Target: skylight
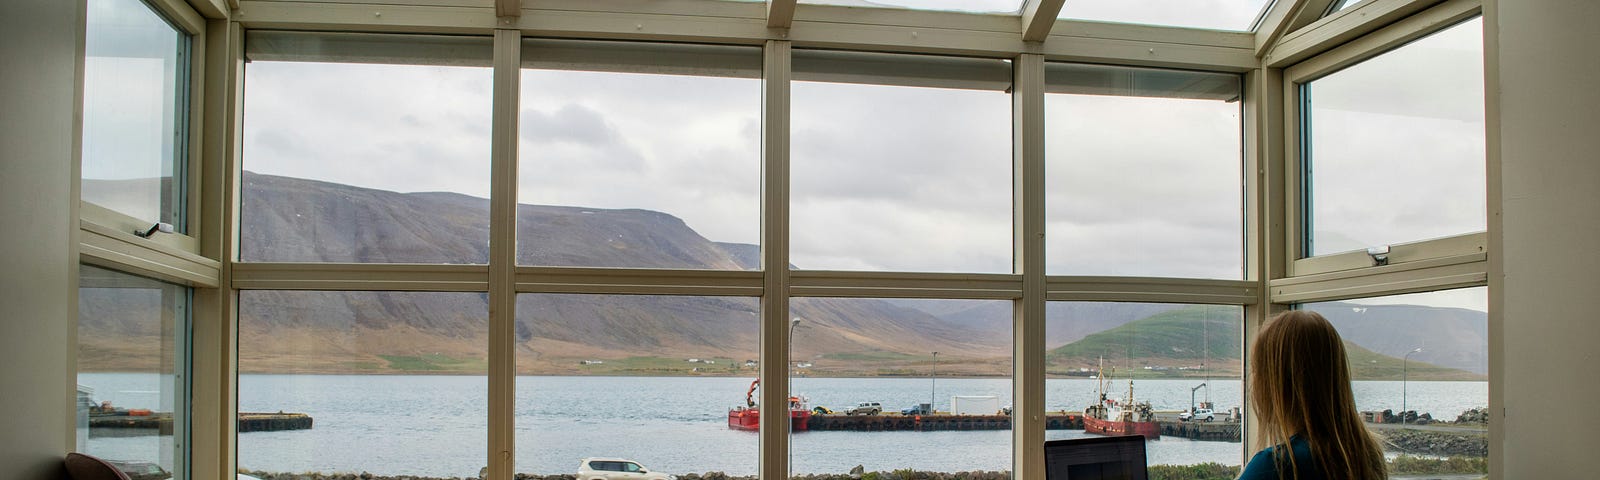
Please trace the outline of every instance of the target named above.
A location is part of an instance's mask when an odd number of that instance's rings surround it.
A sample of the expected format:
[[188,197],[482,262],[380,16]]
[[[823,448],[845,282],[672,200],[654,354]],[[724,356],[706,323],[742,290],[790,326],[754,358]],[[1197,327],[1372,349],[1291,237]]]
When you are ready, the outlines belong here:
[[1058,18],[1070,19],[1238,31],[1251,31],[1261,13],[1270,2],[1269,0],[1066,0]]
[[879,8],[897,8],[921,10],[953,11],[979,13],[1004,13],[1013,14],[1019,12],[1023,4],[1023,0],[798,0],[802,4],[811,4]]

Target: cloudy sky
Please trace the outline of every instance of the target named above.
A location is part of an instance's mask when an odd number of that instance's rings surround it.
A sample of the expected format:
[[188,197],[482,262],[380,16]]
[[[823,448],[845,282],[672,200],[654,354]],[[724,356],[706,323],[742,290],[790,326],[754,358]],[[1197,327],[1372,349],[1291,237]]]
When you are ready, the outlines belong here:
[[[801,268],[885,271],[1006,272],[1011,268],[1010,98],[1002,91],[807,82],[792,84],[792,261]],[[1047,97],[1048,269],[1051,274],[1122,275],[1241,278],[1240,104],[1211,100],[1052,94]],[[521,112],[519,200],[528,203],[647,209],[671,213],[714,242],[759,242],[761,100],[758,79],[524,69]],[[1325,253],[1484,229],[1481,25],[1475,20],[1313,83],[1316,249]],[[448,191],[481,197],[488,196],[491,72],[486,68],[255,61],[247,64],[244,163],[247,170],[405,192]],[[158,60],[103,50],[92,40],[86,85],[85,178],[148,178],[150,167],[119,167],[110,157],[118,138],[146,138],[156,104],[94,102],[140,88],[129,77],[156,78]],[[1262,1],[1122,2],[1071,0],[1064,16],[1223,27],[1252,21]],[[923,1],[915,4],[947,8],[1005,3]],[[1188,10],[1141,10],[1135,5],[1184,4]],[[157,158],[143,145],[138,155]]]

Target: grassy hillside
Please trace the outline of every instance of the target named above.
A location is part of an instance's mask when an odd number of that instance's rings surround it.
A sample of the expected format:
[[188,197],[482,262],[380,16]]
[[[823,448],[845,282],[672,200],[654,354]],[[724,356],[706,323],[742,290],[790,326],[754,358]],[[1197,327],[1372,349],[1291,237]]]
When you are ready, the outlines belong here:
[[1414,358],[1408,362],[1404,362],[1402,358],[1377,353],[1346,340],[1345,344],[1351,369],[1351,374],[1354,380],[1401,380],[1403,376],[1411,380],[1465,380],[1482,381],[1487,380],[1487,375],[1420,362]]
[[[1138,367],[1159,365],[1172,367],[1198,365],[1209,359],[1214,365],[1231,359],[1236,362],[1241,355],[1241,320],[1234,309],[1222,309],[1203,306],[1193,306],[1160,313],[1107,330],[1089,335],[1080,340],[1052,350],[1046,355],[1049,363],[1095,364],[1103,356],[1108,366],[1115,365],[1124,368],[1129,366]],[[1188,362],[1171,362],[1181,359]]]

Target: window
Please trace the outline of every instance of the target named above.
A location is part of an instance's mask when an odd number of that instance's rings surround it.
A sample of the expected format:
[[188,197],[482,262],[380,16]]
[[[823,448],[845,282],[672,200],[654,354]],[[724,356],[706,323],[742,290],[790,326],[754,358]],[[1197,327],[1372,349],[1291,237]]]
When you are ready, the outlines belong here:
[[1067,0],[1061,9],[1060,18],[1212,29],[1220,30],[1251,31],[1270,2],[1266,0],[1227,0],[1202,2],[1183,0]]
[[281,32],[252,32],[246,37],[247,65],[239,243],[241,261],[276,262],[431,263],[487,263],[491,95],[491,43],[486,38]]
[[[1243,309],[1237,306],[1091,302],[1049,302],[1046,312],[1046,439],[1081,438],[1103,427],[1088,418],[1075,423],[1069,416],[1077,415],[1115,418],[1132,400],[1131,418],[1138,434],[1158,433],[1160,441],[1147,442],[1147,455],[1153,474],[1176,478],[1231,478],[1237,475],[1243,458],[1239,412],[1243,412]],[[1165,426],[1189,425],[1181,435]],[[1181,412],[1188,412],[1196,418],[1185,419]]]
[[1304,188],[1301,222],[1305,227],[1301,256],[1306,257],[1455,236],[1485,230],[1485,145],[1482,20],[1473,19],[1300,86]]
[[[172,224],[178,233],[187,232],[187,189],[189,84],[191,35],[179,29],[141,0],[90,0],[88,4],[85,40],[81,199],[130,218],[144,229],[157,222]],[[89,220],[106,221],[91,214]]]
[[792,406],[791,477],[847,474],[855,465],[884,477],[905,469],[925,472],[991,472],[1004,479],[1010,474],[1012,441],[1009,418],[1005,412],[1012,405],[1012,302],[987,300],[832,298],[795,298],[791,303],[791,393],[799,402]]
[[593,469],[678,475],[722,472],[732,476],[756,475],[758,464],[758,434],[728,427],[730,408],[745,405],[745,393],[758,374],[759,310],[756,298],[641,295],[584,295],[519,293],[516,324],[515,470],[520,474],[545,475],[569,474],[587,456],[623,457],[627,461],[590,461]]
[[1487,287],[1472,288],[1302,304],[1299,308],[1320,313],[1336,327],[1345,343],[1357,408],[1369,419],[1368,428],[1383,438],[1387,455],[1424,458],[1391,463],[1391,473],[1422,473],[1404,471],[1420,464],[1439,464],[1432,474],[1486,474],[1488,405]]
[[1047,272],[1053,275],[1108,275],[1243,279],[1244,247],[1242,161],[1241,82],[1237,75],[1054,63],[1046,66],[1046,164]]
[[522,77],[518,225],[518,261],[519,265],[740,270],[758,269],[760,214],[760,49],[740,47],[524,39]]
[[77,451],[103,458],[132,477],[151,480],[189,478],[187,461],[189,380],[187,371],[189,349],[190,295],[189,288],[83,264],[79,269],[77,370]]
[[238,467],[266,479],[269,473],[334,472],[368,472],[380,476],[475,477],[487,458],[486,438],[488,305],[484,293],[281,291],[241,291],[238,299],[238,409],[242,413],[237,440]]
[[996,273],[1012,272],[1011,128],[1010,67],[1004,60],[796,50],[793,55],[791,166],[791,261],[798,269]]

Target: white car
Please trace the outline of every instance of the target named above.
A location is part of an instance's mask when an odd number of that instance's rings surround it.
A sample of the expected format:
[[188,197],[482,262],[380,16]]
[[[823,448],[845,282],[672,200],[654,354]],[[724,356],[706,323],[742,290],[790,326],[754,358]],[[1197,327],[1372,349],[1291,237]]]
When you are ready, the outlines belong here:
[[882,405],[878,402],[860,402],[854,407],[844,412],[848,415],[876,415],[882,412]]
[[660,472],[650,471],[640,464],[627,459],[594,457],[582,459],[576,475],[576,480],[676,480],[676,476]]
[[1186,411],[1179,414],[1180,421],[1198,420],[1208,422],[1213,421],[1215,416],[1212,409],[1201,408],[1191,411]]

